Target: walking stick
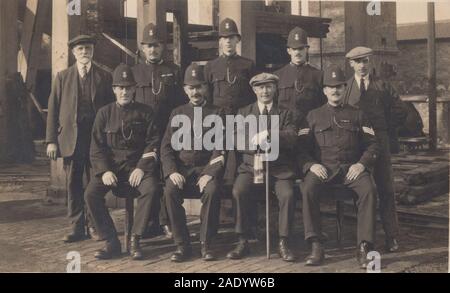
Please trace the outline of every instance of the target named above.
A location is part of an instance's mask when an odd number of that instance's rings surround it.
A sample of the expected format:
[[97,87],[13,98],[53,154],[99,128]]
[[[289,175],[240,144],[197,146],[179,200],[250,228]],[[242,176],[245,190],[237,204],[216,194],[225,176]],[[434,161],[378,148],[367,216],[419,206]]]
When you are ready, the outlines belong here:
[[269,163],[267,151],[268,153],[268,151],[267,148],[265,153],[266,155],[266,182],[266,251],[267,259],[270,259],[270,228],[269,209]]

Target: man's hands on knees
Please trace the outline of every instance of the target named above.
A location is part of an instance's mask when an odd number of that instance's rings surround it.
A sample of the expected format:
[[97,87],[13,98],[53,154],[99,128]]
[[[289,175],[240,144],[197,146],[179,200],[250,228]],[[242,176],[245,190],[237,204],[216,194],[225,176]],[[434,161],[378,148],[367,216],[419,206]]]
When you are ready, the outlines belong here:
[[354,180],[365,170],[365,166],[364,165],[360,163],[356,163],[351,166],[350,167],[348,172],[346,176],[346,180],[347,179],[351,181]]
[[179,173],[176,172],[171,174],[170,175],[169,177],[173,184],[177,186],[179,189],[183,189],[183,185],[184,185],[186,181],[184,177],[184,176]]
[[200,192],[202,193],[208,182],[212,180],[212,176],[208,175],[204,175],[198,180],[197,184],[199,187]]
[[54,143],[51,143],[47,145],[47,155],[50,159],[55,160],[57,159],[58,145]]
[[118,180],[116,176],[113,172],[109,171],[106,171],[102,176],[102,181],[104,185],[109,186],[117,186],[117,184]]
[[138,168],[134,169],[129,178],[129,182],[131,186],[131,187],[135,187],[139,186],[141,182],[144,175],[144,171],[141,169]]
[[310,167],[310,171],[312,172],[321,179],[326,180],[328,177],[327,169],[322,165],[320,164],[315,164]]

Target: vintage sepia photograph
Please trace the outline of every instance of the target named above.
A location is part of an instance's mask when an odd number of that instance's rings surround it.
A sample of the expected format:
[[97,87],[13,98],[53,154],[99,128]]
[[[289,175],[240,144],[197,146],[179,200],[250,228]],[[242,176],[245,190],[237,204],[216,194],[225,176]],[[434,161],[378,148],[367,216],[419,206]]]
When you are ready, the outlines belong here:
[[449,273],[450,61],[450,1],[400,0],[385,1],[253,0],[0,0],[0,273],[172,273],[168,288],[275,288],[282,285],[282,273]]

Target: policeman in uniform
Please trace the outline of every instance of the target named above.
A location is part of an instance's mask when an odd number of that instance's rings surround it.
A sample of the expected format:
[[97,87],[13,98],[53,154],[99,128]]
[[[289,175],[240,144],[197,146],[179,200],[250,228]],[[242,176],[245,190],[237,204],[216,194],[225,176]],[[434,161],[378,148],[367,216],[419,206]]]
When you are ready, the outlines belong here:
[[[164,196],[175,242],[178,248],[170,258],[175,262],[181,262],[187,259],[191,254],[190,235],[187,227],[185,210],[182,205],[184,196],[196,196],[201,198],[202,205],[200,217],[201,221],[200,236],[202,257],[206,262],[217,259],[210,248],[212,237],[216,234],[219,222],[220,204],[219,188],[222,179],[225,160],[224,151],[218,149],[208,150],[203,146],[201,150],[194,149],[194,144],[197,139],[203,142],[203,135],[210,129],[201,125],[205,116],[214,115],[219,119],[223,119],[223,111],[218,107],[207,102],[206,98],[208,90],[203,67],[193,63],[185,70],[184,89],[190,100],[187,104],[177,107],[172,113],[161,146],[161,158],[165,183]],[[180,117],[184,117],[190,121],[189,132],[184,134],[190,136],[190,144],[187,149],[176,150],[176,146],[172,145],[175,135],[181,131],[174,121]],[[223,146],[223,137],[216,142]],[[188,138],[183,137],[183,141]]]
[[[249,81],[254,74],[255,70],[254,62],[247,58],[238,55],[236,51],[237,45],[241,39],[236,23],[231,18],[226,18],[219,24],[219,44],[220,56],[215,59],[208,62],[205,67],[205,77],[210,88],[211,95],[209,99],[212,104],[223,108],[226,114],[236,114],[239,108],[249,105],[255,101],[255,96],[249,85]],[[235,153],[230,151],[227,156],[226,168],[224,178],[225,183],[230,185],[234,182],[237,165]]]
[[287,51],[291,58],[291,62],[275,72],[274,74],[280,78],[279,87],[278,104],[281,109],[290,109],[294,115],[294,121],[298,127],[301,122],[311,110],[316,108],[326,103],[327,99],[323,94],[322,87],[323,72],[308,64],[308,50],[309,46],[307,42],[307,33],[299,27],[296,27],[289,32],[287,46]]
[[116,96],[116,102],[107,105],[100,109],[94,122],[90,152],[94,175],[85,192],[85,200],[93,219],[94,224],[100,236],[106,240],[106,246],[95,253],[95,257],[99,259],[108,259],[120,255],[121,247],[113,221],[105,204],[104,196],[111,189],[116,196],[137,196],[137,207],[132,229],[131,248],[131,255],[134,260],[142,259],[142,251],[140,245],[140,238],[144,232],[154,206],[158,201],[159,170],[157,166],[159,143],[159,135],[154,121],[155,116],[151,108],[144,104],[134,101],[136,83],[131,68],[121,63],[115,70],[113,74],[113,89]]
[[[85,207],[83,197],[85,184],[90,178],[90,167],[89,156],[90,136],[96,112],[103,106],[115,100],[111,88],[111,75],[92,63],[96,39],[87,35],[80,35],[69,41],[68,45],[77,62],[64,71],[58,72],[52,85],[52,90],[49,97],[46,138],[47,146],[47,154],[53,161],[60,155],[64,160],[64,169],[67,180],[68,215],[72,228],[71,233],[65,236],[64,242],[77,242],[86,238],[85,223]],[[95,237],[94,231],[90,229],[91,235]]]
[[[279,201],[279,254],[284,261],[293,262],[295,258],[288,245],[288,239],[291,233],[291,224],[294,218],[295,201],[293,188],[295,173],[295,163],[292,159],[294,151],[294,146],[297,139],[297,132],[292,120],[291,111],[279,109],[274,100],[277,90],[278,76],[267,73],[261,73],[251,79],[250,83],[257,97],[257,102],[240,109],[237,114],[245,117],[267,115],[269,125],[272,116],[279,116],[279,142],[272,143],[279,143],[280,154],[277,159],[269,163],[269,181]],[[242,162],[238,169],[238,175],[233,187],[233,196],[236,202],[236,225],[235,230],[239,237],[239,242],[236,248],[226,256],[230,259],[241,259],[250,253],[248,241],[251,225],[249,217],[251,210],[255,209],[255,197],[264,193],[262,184],[255,184],[254,180],[255,156],[258,152],[258,147],[251,148],[251,143],[255,146],[261,146],[270,139],[271,126],[267,125],[267,129],[259,129],[257,134],[250,140],[246,142],[245,150],[237,149],[242,155]],[[244,137],[250,133],[248,124],[243,127],[238,125],[236,135]]]
[[[170,62],[163,59],[163,55],[165,47],[157,28],[152,22],[143,28],[143,37],[141,43],[141,49],[145,57],[145,62],[137,64],[133,68],[133,72],[137,83],[136,96],[135,101],[151,106],[155,114],[155,123],[162,139],[171,111],[175,108],[186,102],[186,98],[181,90],[180,70],[178,66]],[[150,227],[154,229],[159,226],[158,223],[163,227],[166,235],[170,235],[167,214],[163,199],[161,199],[161,206],[159,218],[151,219]],[[152,212],[152,216],[157,214]],[[157,211],[159,207],[155,207]]]
[[324,92],[328,99],[328,103],[317,109],[312,110],[307,116],[307,128],[303,128],[299,133],[306,151],[302,152],[300,167],[306,176],[301,186],[303,198],[303,216],[305,231],[305,239],[312,243],[312,251],[306,260],[306,265],[319,265],[323,262],[324,256],[320,218],[320,196],[331,184],[343,184],[356,193],[357,215],[357,259],[362,268],[367,267],[367,253],[373,248],[375,229],[376,188],[373,182],[370,172],[379,154],[379,148],[372,128],[362,111],[351,106],[343,103],[346,81],[343,73],[339,67],[332,65],[326,71],[324,77]]
[[370,57],[373,53],[372,49],[365,47],[356,47],[347,53],[347,57],[355,73],[347,82],[347,88],[344,103],[359,107],[367,116],[374,128],[376,136],[381,148],[380,156],[376,162],[373,174],[377,188],[379,197],[379,208],[383,226],[386,236],[385,242],[387,252],[393,252],[399,249],[397,239],[399,232],[392,173],[391,152],[398,152],[397,127],[403,124],[406,118],[406,113],[399,97],[391,85],[387,82],[379,79],[370,73],[371,69]]

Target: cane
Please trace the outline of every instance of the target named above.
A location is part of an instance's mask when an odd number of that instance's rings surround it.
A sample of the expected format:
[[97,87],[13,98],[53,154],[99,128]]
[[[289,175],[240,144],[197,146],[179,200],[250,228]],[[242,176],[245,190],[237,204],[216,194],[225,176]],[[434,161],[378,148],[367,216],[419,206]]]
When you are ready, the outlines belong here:
[[269,165],[268,154],[268,150],[266,149],[266,179],[265,181],[266,185],[266,251],[267,259],[270,259],[270,228],[269,209]]

